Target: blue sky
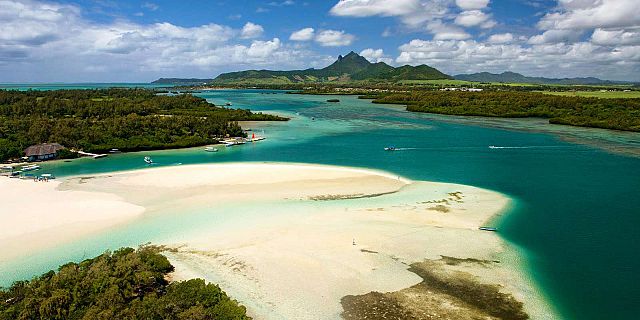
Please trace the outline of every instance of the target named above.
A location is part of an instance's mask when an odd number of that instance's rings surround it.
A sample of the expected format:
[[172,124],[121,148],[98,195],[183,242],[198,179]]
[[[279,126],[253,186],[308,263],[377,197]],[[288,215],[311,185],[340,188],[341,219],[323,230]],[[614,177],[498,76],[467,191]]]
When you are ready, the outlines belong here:
[[160,77],[213,77],[222,72],[251,69],[321,68],[331,63],[337,55],[355,51],[372,61],[383,61],[393,65],[428,64],[450,74],[487,71],[491,72],[514,71],[529,75],[557,77],[592,76],[608,79],[640,81],[640,0],[341,0],[313,1],[291,0],[259,1],[170,1],[78,0],[74,1],[0,0],[0,82],[73,82],[150,81]]

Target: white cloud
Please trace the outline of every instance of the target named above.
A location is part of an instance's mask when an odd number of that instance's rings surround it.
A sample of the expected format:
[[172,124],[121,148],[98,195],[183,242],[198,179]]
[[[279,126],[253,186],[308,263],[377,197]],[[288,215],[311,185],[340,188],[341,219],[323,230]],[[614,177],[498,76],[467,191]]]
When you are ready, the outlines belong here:
[[146,81],[162,76],[192,76],[211,77],[222,71],[238,70],[258,66],[269,66],[281,68],[305,66],[317,54],[284,44],[277,38],[267,41],[253,41],[247,45],[237,43],[242,36],[256,36],[261,28],[254,24],[248,24],[241,30],[218,24],[208,24],[191,27],[183,27],[169,23],[141,24],[120,20],[109,23],[94,23],[84,18],[78,7],[45,2],[19,0],[0,0],[0,81]]
[[433,40],[462,40],[471,38],[471,35],[466,32],[462,29],[455,26],[446,24],[439,20],[434,20],[436,21],[429,22],[426,27],[429,32],[433,34]]
[[465,10],[476,10],[483,9],[487,7],[490,1],[488,0],[455,0],[456,5],[462,9]]
[[542,44],[529,46],[522,44],[499,44],[483,43],[473,40],[450,40],[444,41],[415,39],[399,47],[401,52],[395,61],[400,64],[429,64],[451,74],[486,71],[493,72],[501,72],[508,70],[520,72],[526,75],[555,77],[580,76],[597,76],[602,78],[627,79],[639,79],[635,73],[640,72],[640,46],[627,46],[613,50],[587,42]]
[[494,34],[490,36],[487,40],[489,43],[498,44],[511,43],[514,39],[513,34],[509,33],[505,33],[501,34]]
[[578,31],[572,30],[546,30],[543,34],[537,35],[531,37],[528,42],[531,44],[541,44],[552,43],[569,42],[573,42],[578,41],[582,33]]
[[441,19],[447,16],[454,0],[396,0],[392,1],[386,0],[341,0],[331,9],[330,13],[337,16],[352,17],[368,17],[372,16],[393,17],[398,17],[406,26],[416,29],[424,26],[425,23],[436,19]]
[[598,45],[610,46],[627,45],[640,45],[640,29],[629,30],[617,29],[607,29],[597,28],[593,33],[591,38],[591,42]]
[[251,39],[260,37],[264,33],[264,29],[261,25],[255,24],[251,22],[247,22],[244,26],[241,31],[241,37],[245,39]]
[[274,40],[268,41],[254,41],[251,45],[247,50],[247,56],[255,58],[266,58],[270,56],[279,49],[281,48],[281,41],[277,38],[272,39]]
[[330,11],[331,14],[339,16],[367,17],[370,16],[400,16],[407,15],[420,9],[420,1],[416,0],[396,0],[392,1],[384,0],[340,0]]
[[146,2],[142,4],[141,7],[147,9],[151,11],[155,11],[159,9],[159,6],[157,4],[150,2]]
[[355,40],[355,36],[344,32],[345,31],[326,30],[319,32],[314,40],[322,46],[332,47],[337,46],[347,46],[351,44]]
[[274,1],[269,3],[269,5],[278,7],[285,6],[290,6],[295,4],[295,1],[290,0],[286,0],[284,1],[278,2]]
[[640,1],[636,0],[558,0],[559,4],[559,10],[545,15],[537,25],[543,30],[558,29],[582,29],[605,28],[623,28],[627,27],[640,26]]
[[291,34],[289,39],[293,41],[309,41],[313,39],[315,34],[315,30],[312,28],[304,28],[297,31],[296,31]]
[[482,26],[493,27],[493,24],[487,24],[487,22],[490,22],[491,15],[485,13],[479,10],[472,10],[470,11],[464,11],[457,16],[455,20],[456,24],[466,27]]
[[376,49],[368,48],[361,51],[360,55],[365,58],[369,61],[373,63],[383,62],[389,64],[393,63],[393,60],[389,57],[385,55],[383,49]]

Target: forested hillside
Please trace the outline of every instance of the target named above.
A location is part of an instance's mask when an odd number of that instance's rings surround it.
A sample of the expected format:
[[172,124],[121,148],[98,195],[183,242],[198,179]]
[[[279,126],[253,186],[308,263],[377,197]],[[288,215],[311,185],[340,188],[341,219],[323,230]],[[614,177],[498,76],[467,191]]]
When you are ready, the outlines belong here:
[[388,83],[406,80],[420,80],[451,79],[451,77],[427,65],[393,67],[383,62],[372,63],[355,52],[351,52],[345,56],[340,56],[333,64],[321,69],[311,69],[286,71],[254,70],[226,73],[220,75],[214,79],[213,83],[221,85],[258,85],[273,84],[321,83],[369,82],[384,82]]
[[287,120],[280,117],[251,112],[247,110],[237,110],[217,107],[200,98],[189,95],[168,96],[158,95],[154,91],[141,89],[108,89],[96,90],[19,91],[8,91],[0,90],[0,161],[22,156],[23,150],[30,145],[47,142],[57,142],[69,148],[77,148],[86,151],[101,152],[116,148],[124,151],[187,147],[215,143],[221,136],[243,136],[243,131],[236,121],[245,120]]
[[201,278],[181,282],[169,283],[166,279],[167,274],[173,270],[173,266],[160,252],[158,248],[146,246],[137,250],[125,248],[77,263],[69,263],[59,267],[58,272],[50,271],[30,281],[15,282],[11,287],[0,291],[0,320],[31,319],[64,320],[87,319],[150,319],[235,320],[248,319],[245,308],[229,298],[217,285],[205,283]]

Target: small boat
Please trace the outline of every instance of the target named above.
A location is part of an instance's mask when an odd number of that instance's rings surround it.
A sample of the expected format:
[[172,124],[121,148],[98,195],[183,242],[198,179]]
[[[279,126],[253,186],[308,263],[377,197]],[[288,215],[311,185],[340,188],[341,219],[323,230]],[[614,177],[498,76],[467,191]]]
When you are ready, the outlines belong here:
[[111,153],[121,153],[121,151],[119,149],[115,148],[113,149],[112,149],[108,152]]
[[149,164],[153,164],[154,163],[153,161],[150,157],[146,156],[144,158],[145,163]]
[[226,101],[225,106],[232,106],[232,103],[231,102],[227,102]]
[[24,166],[21,168],[23,172],[24,171],[32,171],[40,169],[40,166],[36,165],[27,165],[29,166]]
[[207,152],[218,152],[218,149],[213,147],[206,147],[203,149]]
[[486,231],[496,232],[497,230],[497,228],[491,227],[479,227],[479,230]]
[[394,146],[388,146],[390,147],[385,147],[384,150],[387,151],[396,151],[396,147]]

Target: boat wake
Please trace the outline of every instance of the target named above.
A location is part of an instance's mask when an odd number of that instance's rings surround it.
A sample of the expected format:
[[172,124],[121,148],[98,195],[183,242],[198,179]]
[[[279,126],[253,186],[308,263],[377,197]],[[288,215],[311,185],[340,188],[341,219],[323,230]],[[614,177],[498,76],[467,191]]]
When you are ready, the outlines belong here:
[[533,149],[552,148],[569,148],[571,147],[563,146],[496,146],[492,145],[487,147],[490,149]]
[[536,148],[533,146],[492,146],[494,145],[487,147],[490,149],[523,149]]

